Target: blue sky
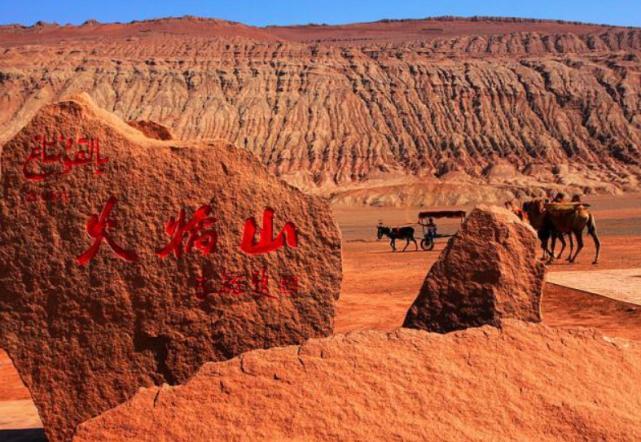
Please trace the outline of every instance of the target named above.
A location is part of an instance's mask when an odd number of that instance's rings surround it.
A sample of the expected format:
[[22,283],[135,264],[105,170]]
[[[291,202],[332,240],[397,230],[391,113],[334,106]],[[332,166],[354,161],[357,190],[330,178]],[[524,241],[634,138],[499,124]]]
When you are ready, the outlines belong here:
[[103,22],[127,22],[132,20],[171,16],[194,15],[227,19],[253,25],[324,23],[332,24],[371,21],[387,18],[418,18],[443,15],[471,16],[476,15],[507,16],[560,19],[633,26],[641,26],[641,0],[511,0],[483,1],[461,0],[457,1],[403,0],[312,1],[308,0],[274,0],[268,1],[246,0],[92,0],[0,0],[0,24],[17,23],[30,25],[39,20],[53,22],[78,24],[92,17]]

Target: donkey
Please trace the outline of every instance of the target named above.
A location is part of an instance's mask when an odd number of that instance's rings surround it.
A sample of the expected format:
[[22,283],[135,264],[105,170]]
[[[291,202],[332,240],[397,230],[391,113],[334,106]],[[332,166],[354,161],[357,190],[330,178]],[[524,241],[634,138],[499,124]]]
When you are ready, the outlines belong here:
[[418,245],[416,240],[414,237],[414,233],[415,231],[413,227],[398,227],[392,228],[378,224],[377,229],[377,239],[380,240],[384,236],[390,237],[390,245],[393,251],[396,251],[395,241],[398,239],[406,239],[406,244],[402,251],[406,250],[411,240],[414,244],[417,251],[418,249]]

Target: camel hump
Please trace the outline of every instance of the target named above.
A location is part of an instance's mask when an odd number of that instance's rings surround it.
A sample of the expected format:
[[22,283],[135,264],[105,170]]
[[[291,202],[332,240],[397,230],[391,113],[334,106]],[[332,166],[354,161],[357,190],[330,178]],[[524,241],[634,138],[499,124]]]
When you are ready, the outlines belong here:
[[590,205],[585,203],[577,202],[558,202],[556,203],[551,203],[545,204],[545,209],[553,213],[570,213],[572,212],[586,210]]

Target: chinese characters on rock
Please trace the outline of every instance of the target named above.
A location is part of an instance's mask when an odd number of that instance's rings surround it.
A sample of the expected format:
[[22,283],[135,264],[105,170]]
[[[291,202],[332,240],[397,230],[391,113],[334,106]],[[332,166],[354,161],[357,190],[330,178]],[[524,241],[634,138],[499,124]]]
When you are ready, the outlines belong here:
[[266,208],[263,215],[263,228],[260,234],[260,238],[258,242],[254,241],[257,230],[256,222],[254,218],[250,218],[245,221],[243,236],[240,248],[246,253],[254,255],[268,253],[276,250],[287,245],[293,248],[297,247],[297,240],[296,229],[293,223],[288,222],[277,236],[273,238],[273,221],[274,211],[270,208]]
[[[196,278],[196,296],[201,299],[205,299],[209,295],[243,295],[245,294],[276,298],[270,291],[269,281],[269,277],[266,267],[258,271],[254,271],[248,276],[242,273],[232,274],[222,271],[217,278],[210,278],[200,277]],[[278,282],[279,293],[284,296],[288,296],[295,295],[298,290],[298,278],[294,275],[280,275]]]
[[[185,211],[181,208],[177,220],[172,216],[165,225],[165,232],[170,238],[169,242],[161,249],[154,251],[163,260],[173,254],[177,260],[185,253],[191,253],[194,249],[205,256],[216,251],[217,241],[217,234],[214,228],[216,219],[210,215],[212,210],[210,205],[203,205],[195,211],[191,219],[186,220]],[[281,248],[287,247],[296,248],[298,244],[297,230],[293,222],[287,222],[275,238],[273,226],[274,210],[266,207],[263,214],[263,226],[260,232],[254,218],[248,218],[245,222],[240,246],[240,250],[249,255],[256,255],[274,252]],[[208,294],[252,294],[272,298],[276,298],[269,292],[269,280],[266,267],[259,272],[255,272],[248,276],[241,274],[229,274],[224,270],[220,273],[219,278],[212,281],[202,277],[196,279],[196,295],[203,300]],[[117,228],[117,222],[109,217],[117,202],[112,195],[100,213],[91,215],[86,223],[86,231],[93,241],[90,247],[75,260],[80,265],[87,265],[97,254],[104,239],[115,255],[126,261],[133,262],[137,261],[138,257],[135,251],[127,250],[116,243],[109,235],[111,229]],[[278,281],[279,290],[282,295],[294,295],[298,289],[298,279],[292,275],[282,275]],[[255,238],[259,231],[259,240]]]
[[41,192],[37,191],[26,191],[23,196],[24,200],[28,203],[34,203],[40,200],[54,203],[58,202],[65,206],[69,201],[69,195],[66,189],[63,189],[58,191],[52,190],[45,190]]
[[[211,207],[207,205],[202,205],[194,214],[191,220],[185,223],[185,214],[182,208],[177,221],[172,217],[165,226],[166,233],[172,237],[169,243],[162,249],[156,252],[159,257],[164,258],[168,256],[173,252],[176,258],[180,258],[183,252],[189,253],[194,247],[204,255],[207,255],[216,250],[217,234],[212,228],[216,219],[208,216],[211,211]],[[182,246],[185,236],[187,236],[187,242],[183,248]]]
[[117,223],[109,218],[116,201],[115,197],[110,197],[102,211],[99,215],[94,214],[90,216],[86,223],[86,230],[89,235],[94,241],[90,248],[75,259],[79,265],[86,265],[96,254],[103,240],[104,239],[118,257],[127,261],[137,261],[138,258],[135,252],[125,250],[114,242],[108,235],[107,229],[113,228],[117,227]]
[[[77,167],[92,166],[94,174],[103,174],[102,167],[110,160],[100,154],[100,143],[98,139],[82,138],[77,139],[61,136],[51,139],[42,135],[35,137],[35,143],[22,166],[25,179],[31,182],[45,182],[52,178],[68,175]],[[155,252],[162,260],[173,255],[175,259],[195,251],[205,256],[217,251],[218,236],[215,227],[216,219],[211,215],[212,209],[210,205],[203,205],[195,211],[190,219],[186,219],[185,210],[181,208],[177,218],[171,217],[165,224],[165,232],[169,238],[166,244]],[[256,220],[252,217],[245,220],[239,248],[243,253],[253,256],[275,252],[284,247],[296,248],[298,244],[297,230],[293,222],[286,222],[278,233],[274,235],[274,209],[266,208],[263,213],[262,229],[258,227]],[[129,262],[139,261],[135,250],[129,250],[120,245],[110,236],[118,226],[117,221],[111,217],[118,200],[112,196],[107,201],[99,214],[92,214],[86,221],[85,229],[92,242],[88,249],[75,258],[78,265],[87,266],[102,248],[107,247],[119,258]],[[264,268],[249,275],[239,274],[228,274],[224,269],[214,278],[197,277],[196,286],[196,295],[203,300],[208,294],[251,294],[275,298],[270,292],[268,270]],[[67,204],[69,196],[66,190],[28,190],[24,195],[25,201],[32,203],[40,200]],[[281,275],[274,283],[278,288],[281,295],[294,295],[298,289],[298,279],[293,275]]]

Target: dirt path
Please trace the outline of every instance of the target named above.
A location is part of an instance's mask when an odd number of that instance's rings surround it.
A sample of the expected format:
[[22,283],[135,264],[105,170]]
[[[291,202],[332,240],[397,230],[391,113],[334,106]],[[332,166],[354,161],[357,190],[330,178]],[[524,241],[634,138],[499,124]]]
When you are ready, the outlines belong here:
[[566,287],[611,298],[616,300],[641,306],[641,268],[633,268],[631,269],[611,269],[605,270],[554,272],[549,273],[546,280],[557,285]]

